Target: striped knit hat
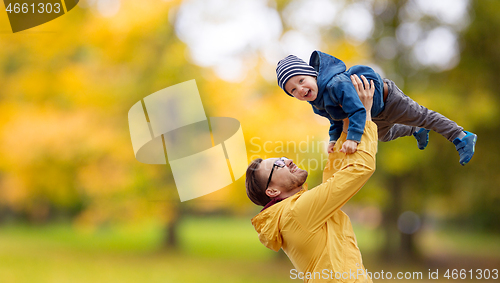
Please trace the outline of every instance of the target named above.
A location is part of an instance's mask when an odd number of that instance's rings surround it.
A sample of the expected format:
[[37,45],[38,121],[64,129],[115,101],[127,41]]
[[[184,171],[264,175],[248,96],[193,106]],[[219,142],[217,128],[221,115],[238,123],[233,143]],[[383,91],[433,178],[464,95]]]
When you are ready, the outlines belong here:
[[279,61],[276,69],[278,85],[289,95],[293,96],[285,90],[285,85],[288,80],[294,76],[299,75],[308,75],[312,76],[317,77],[317,73],[313,67],[309,65],[301,59],[294,55],[290,55],[285,58]]

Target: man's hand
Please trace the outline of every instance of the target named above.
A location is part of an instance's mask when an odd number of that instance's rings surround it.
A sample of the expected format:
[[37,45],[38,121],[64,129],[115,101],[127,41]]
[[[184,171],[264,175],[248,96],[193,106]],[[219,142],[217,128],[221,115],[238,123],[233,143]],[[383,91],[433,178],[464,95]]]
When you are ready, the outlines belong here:
[[343,148],[339,151],[347,154],[351,154],[355,152],[356,152],[357,148],[357,142],[352,140],[347,140],[343,143],[342,147]]
[[358,94],[358,95],[366,110],[366,120],[369,121],[371,120],[371,110],[373,103],[373,97],[375,89],[374,82],[372,79],[369,85],[368,80],[362,75],[361,78],[363,81],[363,83],[360,79],[356,74],[352,75],[351,76],[351,80]]
[[328,144],[327,151],[328,153],[332,153],[334,151],[334,147],[336,142],[331,142]]

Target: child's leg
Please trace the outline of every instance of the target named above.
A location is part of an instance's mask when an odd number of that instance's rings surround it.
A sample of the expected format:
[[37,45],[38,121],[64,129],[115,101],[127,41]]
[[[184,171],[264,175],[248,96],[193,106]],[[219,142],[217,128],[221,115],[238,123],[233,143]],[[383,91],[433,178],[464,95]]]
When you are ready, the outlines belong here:
[[399,137],[408,136],[412,136],[412,135],[416,138],[418,147],[421,150],[425,149],[428,143],[429,139],[428,130],[421,128],[415,127],[399,124],[392,124],[380,119],[372,118],[372,120],[376,123],[378,127],[378,131],[379,141],[385,142],[390,141]]
[[411,135],[420,129],[417,127],[410,126],[399,124],[392,124],[380,119],[372,118],[373,122],[377,123],[378,129],[378,137],[379,141],[385,142],[393,140],[400,137],[409,136],[413,136]]
[[453,121],[439,113],[428,109],[420,105],[407,96],[390,80],[384,79],[388,86],[388,96],[386,101],[384,110],[376,117],[376,120],[382,120],[388,123],[395,124],[402,124],[395,129],[391,128],[387,133],[391,133],[391,138],[393,139],[398,137],[410,135],[418,129],[415,127],[420,127],[432,130],[442,135],[450,141],[452,141],[457,137],[463,133],[463,128],[459,126]]

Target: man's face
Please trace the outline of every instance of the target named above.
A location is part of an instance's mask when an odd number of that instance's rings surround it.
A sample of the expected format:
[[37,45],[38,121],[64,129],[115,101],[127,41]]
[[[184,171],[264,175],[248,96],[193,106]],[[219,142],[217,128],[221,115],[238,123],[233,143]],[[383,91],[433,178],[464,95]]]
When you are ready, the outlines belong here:
[[270,159],[263,160],[259,168],[260,179],[261,178],[267,183],[272,169],[273,173],[269,186],[277,189],[283,192],[287,192],[296,189],[301,186],[306,180],[308,175],[308,171],[298,168],[293,162],[293,160],[289,159],[285,160],[285,166],[281,168],[275,165],[273,170],[273,164],[279,159],[277,158],[268,158]]
[[293,96],[298,99],[302,101],[314,101],[316,98],[318,93],[318,89],[316,77],[305,75],[298,75],[291,78],[286,82],[285,86],[285,90]]

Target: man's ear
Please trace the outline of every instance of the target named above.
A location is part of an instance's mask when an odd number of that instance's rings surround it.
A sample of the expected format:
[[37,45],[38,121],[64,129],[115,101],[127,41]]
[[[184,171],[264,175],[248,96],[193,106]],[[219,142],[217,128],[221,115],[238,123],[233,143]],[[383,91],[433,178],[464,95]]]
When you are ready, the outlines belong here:
[[266,195],[270,197],[270,198],[274,198],[280,195],[281,193],[282,192],[272,187],[268,187],[266,191]]

